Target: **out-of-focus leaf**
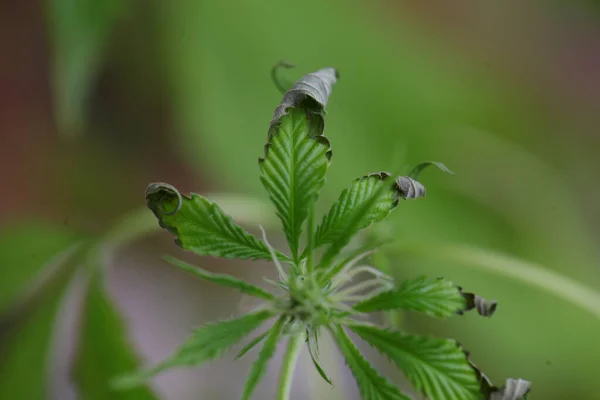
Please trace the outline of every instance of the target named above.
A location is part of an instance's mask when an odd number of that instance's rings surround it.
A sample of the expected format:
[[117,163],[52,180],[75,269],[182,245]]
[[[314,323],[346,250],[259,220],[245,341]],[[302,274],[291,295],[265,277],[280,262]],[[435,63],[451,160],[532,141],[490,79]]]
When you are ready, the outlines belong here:
[[102,1],[86,0],[73,1],[69,0],[47,0],[47,12],[51,33],[53,53],[52,69],[55,113],[60,132],[66,136],[75,136],[81,134],[85,126],[87,100],[91,86],[102,64],[103,53],[110,37],[110,33],[116,23],[127,11],[130,2],[126,0],[106,0]]
[[465,309],[466,302],[458,288],[452,282],[442,279],[432,279],[424,277],[420,277],[415,279],[403,281],[398,287],[381,293],[366,299],[353,306],[355,310],[361,312],[387,311],[389,310],[400,309],[419,312],[432,316],[443,318],[451,316]]
[[388,380],[379,374],[362,355],[341,326],[333,326],[331,331],[358,385],[361,396],[363,400],[410,400],[410,397],[403,394]]
[[235,358],[236,360],[241,358],[263,340],[265,339],[265,338],[269,333],[269,331],[265,331],[267,332],[262,333],[252,340],[239,351]]
[[293,257],[297,262],[300,236],[303,224],[315,202],[325,181],[325,174],[329,165],[332,152],[329,140],[323,135],[324,127],[323,112],[337,75],[333,68],[325,68],[303,77],[285,94],[280,104],[276,109],[270,125],[267,142],[264,148],[264,157],[259,160],[261,174],[260,178],[276,208],[283,225]]
[[147,387],[137,387],[127,391],[114,391],[109,384],[110,380],[119,375],[139,367],[139,361],[127,338],[126,330],[121,316],[105,290],[100,271],[96,271],[91,278],[86,295],[82,312],[77,354],[72,373],[80,400],[155,400],[159,398]]
[[0,312],[4,310],[9,302],[33,280],[44,268],[54,256],[77,240],[78,235],[71,231],[42,224],[34,223],[26,223],[26,224],[3,227],[0,237]]
[[[88,246],[84,243],[73,244],[76,235],[60,230],[30,226],[32,228],[15,229],[16,238],[4,237],[0,260],[2,267],[22,267],[28,270],[26,274],[19,275],[4,271],[2,283],[10,283],[11,278],[38,275],[25,285],[25,279],[12,281],[16,288],[22,289],[20,294],[11,296],[12,300],[2,308],[0,316],[0,398],[32,400],[42,399],[47,394],[48,360],[55,318],[66,288],[74,273],[88,250]],[[23,234],[25,241],[11,242]],[[12,242],[10,246],[5,245]]]
[[259,353],[258,358],[253,365],[245,385],[242,400],[250,400],[255,389],[266,370],[268,362],[273,356],[281,336],[284,324],[284,319],[280,318],[269,331],[268,335],[263,347]]
[[427,398],[439,400],[479,400],[479,385],[475,372],[469,363],[464,352],[454,340],[432,338],[409,335],[372,326],[362,325],[351,325],[350,328],[364,340],[385,355],[399,367],[411,382],[416,390],[424,394]]
[[[192,194],[190,198],[183,196],[173,186],[162,183],[154,183],[148,186],[146,193],[147,205],[157,218],[160,225],[176,236],[176,244],[187,250],[191,250],[200,255],[205,255],[228,258],[255,259],[271,260],[271,254],[265,243],[247,232],[237,225],[218,205],[197,194]],[[289,259],[284,255],[277,252],[278,257],[283,260]]]
[[115,388],[123,389],[135,387],[140,385],[153,376],[171,367],[199,365],[205,362],[219,357],[223,352],[253,331],[261,324],[273,316],[272,311],[262,310],[238,318],[207,324],[197,329],[173,355],[149,369],[121,377],[112,382]]
[[408,174],[408,178],[409,177],[415,180],[418,180],[421,172],[430,166],[435,166],[440,169],[440,170],[449,174],[455,174],[442,163],[433,161],[428,161],[424,162],[418,164],[412,168]]
[[164,259],[171,264],[188,272],[204,280],[223,286],[225,286],[237,289],[242,293],[268,300],[272,300],[276,297],[268,291],[227,274],[218,274],[207,271],[193,265],[169,256],[165,256]]

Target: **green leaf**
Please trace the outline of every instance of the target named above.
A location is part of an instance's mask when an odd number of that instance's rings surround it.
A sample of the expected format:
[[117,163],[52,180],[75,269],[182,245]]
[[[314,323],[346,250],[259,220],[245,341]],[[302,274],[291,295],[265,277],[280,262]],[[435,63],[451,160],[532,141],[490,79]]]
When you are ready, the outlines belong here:
[[121,0],[107,0],[103,1],[87,0],[74,1],[68,0],[49,0],[47,11],[53,47],[53,61],[52,70],[57,122],[62,134],[69,136],[80,135],[85,127],[87,100],[91,84],[97,75],[102,64],[103,53],[110,36],[111,31],[116,23],[127,11],[130,2]]
[[267,142],[264,148],[264,157],[259,160],[261,180],[277,210],[277,214],[282,222],[294,260],[298,261],[299,240],[303,224],[307,217],[309,210],[314,204],[325,181],[325,174],[329,165],[332,153],[328,139],[323,135],[324,123],[323,113],[333,86],[337,79],[337,71],[332,68],[324,68],[301,78],[292,88],[285,93],[281,102],[275,111],[269,129]]
[[267,364],[274,354],[276,349],[277,344],[281,336],[284,324],[284,319],[280,318],[269,331],[267,338],[258,356],[258,358],[253,365],[245,386],[243,394],[243,400],[250,400],[256,387],[266,370]]
[[223,352],[253,331],[274,314],[268,310],[262,310],[247,314],[241,317],[204,325],[195,331],[179,349],[170,357],[153,367],[149,369],[121,377],[113,382],[113,387],[123,389],[138,386],[151,377],[171,367],[200,365],[207,361],[220,357]]
[[419,177],[423,170],[424,170],[430,166],[435,166],[440,169],[440,170],[449,174],[455,174],[442,163],[433,161],[428,161],[424,162],[418,164],[412,168],[408,174],[408,178],[409,177],[415,180],[419,179]]
[[270,137],[265,147],[265,156],[260,161],[260,178],[277,210],[277,214],[281,220],[293,255],[297,256],[302,226],[308,215],[309,208],[313,206],[325,181],[325,174],[330,163],[331,149],[329,142],[322,134],[323,127],[317,117],[303,109],[297,108],[288,109],[288,114],[281,118],[280,123]]
[[427,398],[439,400],[479,400],[479,385],[475,371],[468,362],[466,354],[460,347],[455,340],[431,338],[405,334],[395,331],[385,330],[377,327],[365,325],[351,325],[350,328],[364,340],[374,347],[396,364],[405,374],[417,391],[423,393]]
[[[216,204],[197,194],[192,194],[190,198],[181,195],[173,186],[162,183],[154,183],[149,185],[146,191],[146,203],[158,219],[160,226],[177,236],[175,242],[184,249],[192,251],[200,255],[204,255],[228,258],[253,259],[260,259],[271,260],[271,255],[266,244],[241,228]],[[287,256],[277,253],[282,260],[288,260]]]
[[433,279],[424,277],[420,277],[415,279],[403,281],[398,287],[381,293],[355,304],[353,308],[357,311],[366,313],[370,312],[400,309],[419,312],[432,316],[442,318],[448,317],[456,314],[465,309],[466,303],[458,287],[451,282],[440,278]]
[[388,380],[379,374],[362,355],[341,326],[335,326],[330,329],[358,385],[361,396],[363,400],[410,400],[410,398],[401,392]]
[[227,274],[218,274],[207,271],[188,263],[170,256],[165,256],[164,259],[171,264],[188,272],[204,280],[220,285],[237,289],[242,293],[268,300],[272,300],[276,297],[268,291]]
[[398,204],[402,194],[388,172],[379,172],[367,175],[357,179],[347,188],[343,191],[328,213],[324,217],[322,222],[317,229],[315,237],[315,248],[328,244],[332,244],[324,257],[324,263],[335,257],[357,232],[376,222],[383,220]]
[[242,357],[253,348],[263,340],[264,340],[269,333],[269,331],[266,331],[255,338],[242,348],[238,353],[235,358],[236,360],[241,358]]
[[[0,312],[0,399],[42,399],[48,394],[48,363],[51,352],[51,339],[55,330],[55,318],[62,304],[63,297],[73,276],[89,248],[85,243],[74,243],[77,236],[58,229],[36,225],[14,229],[15,236],[8,234],[0,239],[0,269],[2,269],[2,286],[12,283],[19,291],[18,295],[13,295]],[[18,272],[13,270],[19,268],[24,269]]]
[[78,392],[79,398],[83,400],[154,400],[158,398],[148,387],[138,387],[128,391],[118,392],[111,390],[109,382],[115,376],[139,367],[139,359],[128,342],[125,326],[119,313],[110,299],[103,286],[103,277],[98,269],[91,278],[82,313],[81,328],[74,367],[73,376]]
[[306,340],[308,351],[314,366],[322,379],[330,385],[333,385],[332,381],[321,366],[318,357],[318,330],[309,331],[307,333],[307,338]]

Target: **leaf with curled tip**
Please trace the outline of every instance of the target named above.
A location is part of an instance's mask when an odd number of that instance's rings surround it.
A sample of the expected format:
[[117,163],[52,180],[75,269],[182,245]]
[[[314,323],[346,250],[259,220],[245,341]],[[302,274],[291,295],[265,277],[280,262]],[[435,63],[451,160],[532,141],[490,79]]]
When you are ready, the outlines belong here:
[[364,313],[400,309],[418,312],[428,315],[440,318],[445,318],[454,315],[465,307],[465,301],[457,287],[452,282],[439,278],[435,279],[431,279],[424,277],[420,277],[415,279],[405,280],[395,288],[378,294],[368,298],[354,305],[352,309]]
[[367,227],[373,223],[383,220],[398,204],[401,193],[397,190],[390,173],[384,171],[369,174],[355,180],[343,191],[338,199],[324,217],[315,234],[315,248],[328,244],[336,244],[341,250],[358,231]]
[[[216,204],[197,194],[192,194],[189,198],[180,194],[177,189],[167,183],[151,183],[146,190],[146,200],[148,208],[155,214],[161,227],[167,230],[177,237],[175,242],[184,249],[192,251],[200,255],[230,258],[272,260],[271,254],[265,243],[247,232],[239,226]],[[288,257],[280,253],[276,253],[280,260],[289,261]]]
[[259,160],[261,180],[277,210],[277,214],[281,220],[294,260],[298,261],[299,241],[303,225],[325,182],[325,176],[332,155],[331,146],[327,138],[323,135],[324,127],[323,113],[333,85],[336,81],[337,73],[333,68],[326,68],[301,78],[283,97],[282,101],[276,109],[270,125],[267,142],[264,148],[264,157]]
[[463,314],[464,312],[476,309],[479,315],[486,317],[491,317],[495,312],[497,308],[497,302],[492,300],[488,301],[481,297],[475,294],[471,293],[467,293],[463,292],[461,287],[458,287],[459,290],[466,302],[466,306],[463,310],[459,311],[459,314]]
[[427,161],[418,164],[412,168],[408,174],[408,178],[409,177],[413,179],[418,179],[421,173],[425,169],[430,166],[435,166],[442,171],[453,175],[454,173],[446,167],[443,163],[434,161]]
[[401,332],[363,324],[356,324],[349,327],[364,340],[388,358],[402,370],[415,389],[430,399],[443,400],[479,400],[479,387],[477,377],[470,365],[465,354],[456,341],[451,339],[443,339],[405,334]]
[[480,393],[483,400],[527,400],[531,385],[531,382],[521,379],[507,379],[505,385],[500,388],[494,386],[488,376],[481,371],[472,361],[470,358],[470,352],[463,350],[467,358],[467,361],[475,373],[480,386]]
[[530,390],[531,386],[531,382],[525,380],[518,378],[520,379],[507,379],[505,385],[501,388],[497,389],[493,391],[489,399],[492,400],[520,400],[525,399]]

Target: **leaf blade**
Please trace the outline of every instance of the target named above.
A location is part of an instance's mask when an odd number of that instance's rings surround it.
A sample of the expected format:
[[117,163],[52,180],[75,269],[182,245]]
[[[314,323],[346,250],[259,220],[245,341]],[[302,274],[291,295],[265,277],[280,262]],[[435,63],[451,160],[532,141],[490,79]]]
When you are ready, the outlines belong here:
[[361,396],[363,400],[410,400],[410,398],[402,393],[388,380],[379,374],[364,358],[341,326],[335,326],[330,329],[358,385]]
[[116,392],[110,389],[109,382],[115,375],[124,373],[139,366],[139,359],[127,342],[125,327],[115,306],[108,297],[101,280],[100,269],[91,278],[84,302],[80,335],[77,353],[72,373],[80,398],[87,400],[106,400],[110,399],[133,400],[158,400],[157,396],[148,387],[140,386],[126,392]]
[[475,371],[469,363],[466,354],[454,340],[431,338],[413,335],[409,335],[368,325],[357,324],[349,326],[351,330],[372,346],[385,355],[401,369],[417,390],[429,398],[439,400],[477,400],[479,396],[479,385]]
[[[175,242],[184,249],[192,251],[200,255],[228,258],[272,260],[271,255],[265,243],[247,232],[239,226],[215,203],[199,195],[191,193],[191,197],[182,196],[173,186],[163,183],[154,183],[149,185],[146,191],[146,200],[148,207],[155,215],[159,222],[160,226],[172,233],[176,238]],[[289,257],[277,252],[278,257],[287,261]]]
[[366,299],[354,305],[353,309],[359,312],[364,312],[387,311],[397,309],[401,309],[423,313],[427,315],[442,318],[453,316],[465,309],[466,302],[458,287],[451,282],[443,279],[431,279],[424,277],[403,281],[398,287],[378,294],[372,297]]
[[222,353],[274,315],[270,310],[262,310],[247,314],[241,317],[204,325],[196,330],[171,356],[151,368],[120,377],[113,382],[113,387],[121,389],[136,387],[148,379],[168,368],[179,366],[185,366],[200,365],[205,362],[219,357]]
[[284,323],[284,319],[280,318],[271,329],[261,350],[257,359],[253,365],[249,376],[246,382],[243,394],[243,400],[250,400],[256,387],[265,373],[268,362],[273,356],[275,352],[277,344],[282,334]]
[[170,256],[164,256],[163,258],[172,265],[173,265],[198,277],[203,280],[220,285],[236,289],[243,293],[267,300],[271,300],[275,299],[275,296],[269,292],[257,286],[251,284],[227,274],[219,274],[210,272],[188,263]]
[[323,129],[322,122],[309,111],[298,108],[293,108],[280,119],[279,123],[269,134],[269,140],[265,148],[265,156],[259,160],[260,170],[260,178],[277,210],[277,214],[282,222],[284,229],[292,254],[297,258],[300,237],[303,224],[308,216],[308,211],[315,202],[321,189],[325,182],[325,175],[330,162],[331,153],[329,141],[322,135]]

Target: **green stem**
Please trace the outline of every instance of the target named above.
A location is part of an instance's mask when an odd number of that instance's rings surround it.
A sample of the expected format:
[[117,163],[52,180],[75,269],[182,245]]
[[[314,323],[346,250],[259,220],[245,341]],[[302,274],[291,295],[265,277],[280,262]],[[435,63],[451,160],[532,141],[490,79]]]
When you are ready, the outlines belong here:
[[276,400],[289,400],[293,376],[296,365],[305,340],[305,332],[291,335],[283,362],[279,385],[277,393]]

